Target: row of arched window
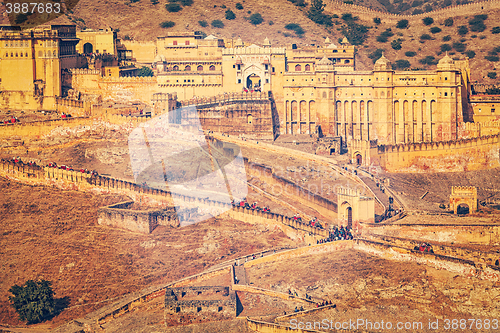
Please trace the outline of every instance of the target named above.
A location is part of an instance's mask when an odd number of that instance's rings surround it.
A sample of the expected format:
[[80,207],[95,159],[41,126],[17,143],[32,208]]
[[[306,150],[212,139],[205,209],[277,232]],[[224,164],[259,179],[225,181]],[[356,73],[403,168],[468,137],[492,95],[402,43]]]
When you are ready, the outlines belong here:
[[[298,63],[295,67],[295,72],[299,72],[302,71],[302,66],[299,64]],[[304,71],[309,71],[311,70],[311,66],[308,64],[306,64],[304,68]]]
[[[18,52],[15,53],[11,52],[10,55],[10,57],[23,57],[23,52],[18,53]],[[6,59],[7,58],[9,57],[9,53],[7,51],[5,54]],[[28,53],[26,51],[24,54],[24,57],[28,57]]]
[[[192,69],[193,68],[189,65],[187,65],[186,67],[185,65],[184,71],[191,71]],[[203,71],[204,69],[205,68],[201,65],[200,65],[196,67],[197,72],[198,71]],[[181,68],[177,65],[176,65],[171,69],[174,71],[179,71],[180,69]],[[214,71],[216,69],[214,65],[210,65],[209,68],[210,71]]]

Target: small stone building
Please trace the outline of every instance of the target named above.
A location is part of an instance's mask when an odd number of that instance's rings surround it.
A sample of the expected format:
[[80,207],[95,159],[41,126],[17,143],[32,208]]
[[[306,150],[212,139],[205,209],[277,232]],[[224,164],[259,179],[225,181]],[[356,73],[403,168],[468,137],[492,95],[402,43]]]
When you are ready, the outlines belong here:
[[473,186],[452,186],[451,190],[450,199],[450,209],[456,214],[467,214],[478,210],[477,188]]
[[367,222],[374,223],[375,219],[375,202],[373,197],[363,196],[358,189],[345,188],[341,187],[337,191],[337,197],[338,221],[340,225],[355,229],[359,226],[359,222]]
[[166,209],[134,209],[134,201],[128,201],[99,208],[98,211],[98,224],[112,226],[127,229],[133,231],[145,233],[150,233],[159,225],[167,225],[177,227],[179,226],[178,216],[174,207],[170,207]]

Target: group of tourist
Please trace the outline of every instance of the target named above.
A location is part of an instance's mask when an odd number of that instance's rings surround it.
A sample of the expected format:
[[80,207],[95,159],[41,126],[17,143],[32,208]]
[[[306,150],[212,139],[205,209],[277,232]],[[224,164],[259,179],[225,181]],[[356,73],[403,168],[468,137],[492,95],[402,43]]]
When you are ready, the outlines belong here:
[[3,121],[4,124],[15,123],[19,122],[19,119],[17,117],[13,116],[10,119],[6,120]]
[[234,199],[231,203],[233,207],[243,207],[247,209],[258,210],[258,211],[269,212],[271,211],[269,207],[267,206],[266,206],[262,208],[258,206],[257,202],[250,204],[245,200],[242,200],[238,202],[235,200]]
[[334,230],[329,232],[329,237],[324,239],[317,240],[317,244],[322,244],[334,241],[343,240],[351,240],[354,238],[352,234],[352,230],[346,227],[340,226],[342,227],[338,228],[334,225]]
[[70,118],[72,117],[71,114],[68,114],[64,112],[62,112],[61,117],[63,119]]
[[[333,304],[332,301],[327,301],[329,300],[325,301],[324,301],[320,303],[316,303],[316,306],[317,308],[329,305],[332,305]],[[335,308],[335,305],[334,306]]]
[[[70,166],[62,165],[58,166],[56,162],[51,162],[49,163],[48,163],[47,167],[64,170],[70,171],[74,171],[74,169]],[[79,171],[82,173],[91,174],[92,176],[96,176],[98,175],[97,171],[93,170],[91,171],[85,168],[81,168],[77,171]]]

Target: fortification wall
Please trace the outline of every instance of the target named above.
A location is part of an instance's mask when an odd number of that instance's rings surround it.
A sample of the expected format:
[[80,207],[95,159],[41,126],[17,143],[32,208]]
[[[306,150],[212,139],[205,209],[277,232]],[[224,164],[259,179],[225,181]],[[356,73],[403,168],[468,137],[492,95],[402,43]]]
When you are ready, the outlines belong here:
[[[496,261],[500,258],[500,254],[495,252],[489,252],[459,247],[440,244],[432,244],[432,248],[435,254],[469,260],[476,262],[482,262],[494,266]],[[421,245],[422,241],[412,239],[387,236],[374,236],[373,241],[384,242],[393,245],[411,250]]]
[[[304,204],[316,210],[324,216],[333,219],[337,218],[337,203],[332,201],[312,192],[312,188],[307,189],[298,185],[292,181],[280,176],[275,173],[273,168],[261,164],[250,162],[246,159],[245,162],[247,174],[251,176],[256,177],[265,182],[265,186],[264,190],[269,193],[276,193],[272,190],[277,186],[281,189],[280,194],[287,196]],[[317,191],[320,189],[316,188],[314,189]]]
[[389,172],[454,172],[478,170],[500,167],[500,144],[499,135],[493,135],[455,141],[424,143],[417,143],[379,146],[376,154],[372,151],[371,162],[380,165]]
[[150,104],[153,94],[157,92],[157,82],[156,77],[101,77],[100,73],[96,70],[80,69],[71,69],[71,86],[76,90],[84,94],[100,95],[104,100],[125,101],[140,101],[144,103]]
[[[251,319],[247,317],[247,327],[252,330],[256,332],[265,333],[288,333],[292,332],[303,333],[320,333],[323,331],[304,329],[292,329],[288,326],[271,323]],[[351,333],[351,330],[342,330],[342,332]]]
[[355,239],[354,249],[358,250],[387,259],[392,260],[411,262],[422,264],[456,273],[468,277],[474,277],[487,280],[500,281],[500,269],[497,267],[476,263],[474,261],[451,257],[441,255],[410,250],[392,245],[385,244],[371,240],[363,239]]
[[385,225],[362,223],[362,232],[361,237],[369,237],[373,235],[406,238],[419,239],[420,241],[446,243],[465,244],[492,245],[500,246],[500,225],[474,224],[465,225],[461,224],[397,224]]
[[43,136],[48,134],[57,127],[63,126],[66,128],[71,128],[83,125],[87,126],[92,124],[94,120],[82,117],[73,117],[71,118],[33,122],[25,123],[21,122],[12,124],[0,124],[0,138],[10,139],[14,139],[18,138],[28,142],[30,139],[39,139]]
[[273,262],[287,259],[316,254],[322,254],[337,251],[349,249],[353,249],[353,241],[343,240],[345,241],[337,241],[320,244],[316,245],[312,245],[290,250],[277,253],[271,256],[266,256],[249,261],[244,263],[245,268],[251,267],[255,265],[269,262]]
[[471,3],[463,5],[457,5],[435,10],[429,12],[416,15],[401,15],[384,12],[353,4],[349,4],[339,1],[326,1],[326,11],[338,13],[351,13],[363,20],[367,20],[371,21],[376,17],[381,18],[383,22],[387,23],[396,24],[399,20],[406,19],[411,22],[419,21],[425,17],[429,16],[434,18],[434,20],[441,19],[443,20],[449,17],[460,16],[469,16],[483,14],[488,14],[491,10],[496,10],[500,8],[500,1],[496,0],[492,0],[488,1],[484,1]]
[[64,112],[65,113],[70,114],[74,117],[86,117],[91,115],[92,104],[91,102],[72,99],[66,98],[59,98],[59,96],[56,100],[56,111],[60,113]]

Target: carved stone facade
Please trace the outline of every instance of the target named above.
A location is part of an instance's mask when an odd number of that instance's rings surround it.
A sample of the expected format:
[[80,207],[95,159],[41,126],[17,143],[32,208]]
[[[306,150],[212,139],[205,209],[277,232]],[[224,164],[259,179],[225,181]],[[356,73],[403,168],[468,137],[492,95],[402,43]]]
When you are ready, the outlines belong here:
[[450,199],[450,209],[456,214],[463,214],[477,211],[478,207],[477,188],[473,186],[452,186],[451,190]]
[[375,219],[375,202],[373,197],[369,197],[362,195],[360,191],[355,189],[340,187],[337,191],[337,197],[338,217],[339,225],[346,226],[355,229],[359,227],[359,222],[367,222],[374,223]]

